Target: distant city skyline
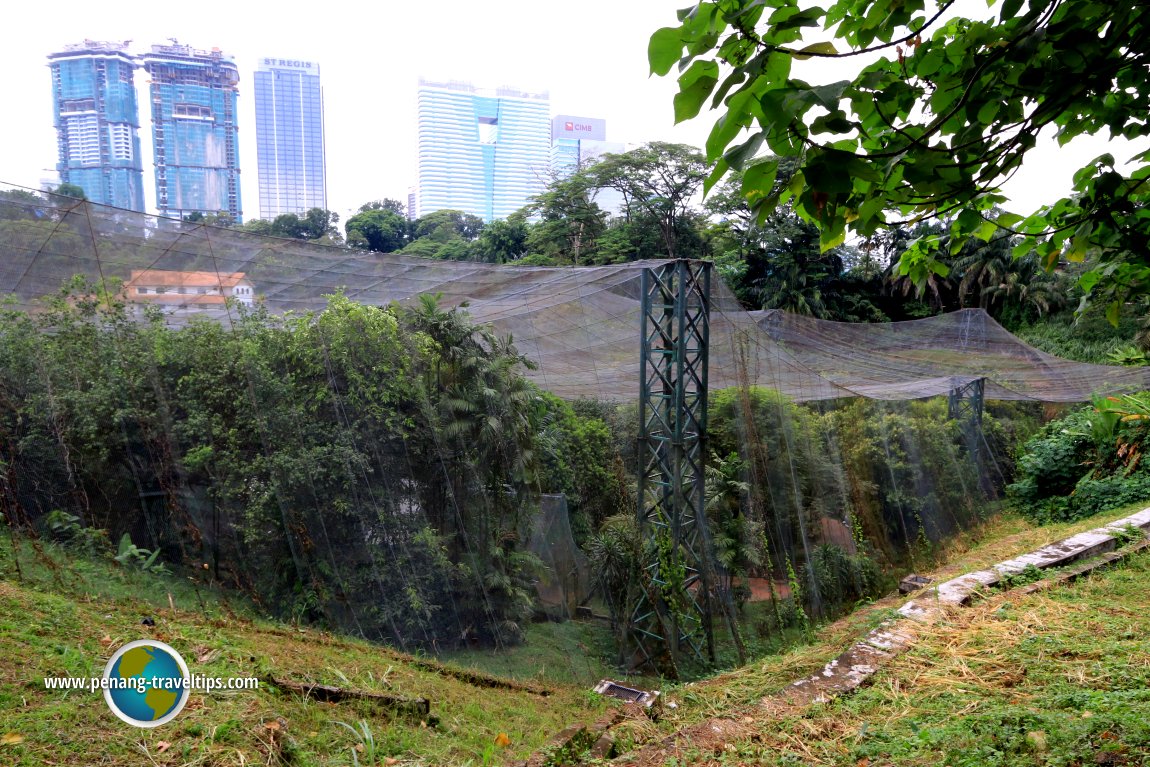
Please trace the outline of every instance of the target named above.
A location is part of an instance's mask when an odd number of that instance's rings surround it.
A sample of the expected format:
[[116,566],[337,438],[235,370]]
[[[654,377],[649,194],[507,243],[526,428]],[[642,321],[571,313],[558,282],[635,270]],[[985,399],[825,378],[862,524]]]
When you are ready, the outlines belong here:
[[[112,14],[106,6],[73,0],[59,0],[51,6],[51,20],[25,16],[12,23],[0,52],[9,103],[19,104],[18,117],[5,124],[5,140],[0,146],[0,181],[37,188],[59,159],[45,56],[65,45],[84,40],[133,40],[138,50],[173,37],[200,46],[216,46],[234,56],[241,75],[238,110],[242,194],[248,219],[258,215],[258,182],[252,77],[262,55],[281,52],[323,64],[328,207],[345,219],[367,201],[388,198],[404,201],[417,176],[416,95],[419,75],[439,81],[462,77],[484,87],[513,83],[522,89],[548,90],[555,114],[606,116],[610,123],[610,140],[633,144],[664,140],[702,147],[719,113],[704,110],[697,119],[674,125],[675,76],[651,77],[647,60],[647,43],[655,29],[674,25],[683,0],[643,0],[637,3],[591,0],[565,6],[518,0],[444,0],[432,13],[417,4],[396,4],[366,14],[361,4],[330,0],[320,9],[289,0],[270,13],[263,7],[234,4],[225,13],[157,14],[155,5],[141,0],[121,0]],[[1006,193],[1020,201],[1014,208],[1025,212],[1068,191],[1073,171],[1104,151],[1113,151],[1120,164],[1133,153],[1124,143],[1080,140],[1060,148],[1046,135]],[[826,62],[815,59],[796,63],[793,76],[813,83],[842,79],[843,73]],[[986,4],[962,0],[955,7],[978,17],[987,13]],[[152,156],[151,132],[143,126],[139,132],[144,163]],[[145,210],[155,209],[155,189],[150,181],[144,184]],[[145,73],[136,73],[142,99]]]
[[[197,49],[173,39],[137,56],[129,50],[130,42],[83,41],[50,54],[56,123],[60,145],[59,183],[75,183],[95,202],[140,211],[143,204],[136,69],[146,71],[146,99],[151,105],[152,166],[157,213],[169,216],[222,213],[243,221],[239,174],[246,160],[239,155],[237,105],[242,77],[231,56],[218,49]],[[490,90],[459,79],[440,84],[421,78],[418,96],[418,177],[407,198],[409,216],[456,208],[490,221],[506,217],[524,206],[554,177],[563,177],[605,153],[625,151],[622,143],[606,141],[606,119],[552,113],[548,92],[528,92],[506,86]],[[250,79],[255,101],[256,169],[259,180],[259,218],[270,220],[284,213],[302,214],[313,208],[328,208],[326,196],[323,100],[317,61],[264,56]]]

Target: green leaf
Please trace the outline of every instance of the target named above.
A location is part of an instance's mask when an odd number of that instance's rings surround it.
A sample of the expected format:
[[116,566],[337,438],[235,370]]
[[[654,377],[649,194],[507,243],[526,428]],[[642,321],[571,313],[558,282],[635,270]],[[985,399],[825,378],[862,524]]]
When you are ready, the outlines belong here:
[[977,121],[983,125],[988,125],[992,124],[998,113],[1000,107],[1000,103],[996,101],[988,101],[981,106],[977,113]]
[[974,233],[975,237],[987,243],[999,229],[999,226],[993,221],[984,221]]
[[1106,314],[1106,318],[1111,325],[1117,327],[1121,308],[1121,303],[1118,301],[1112,301],[1107,307]]
[[920,58],[916,58],[916,65],[914,68],[914,73],[920,77],[927,78],[939,71],[945,61],[945,52],[943,48],[939,47],[933,47]]
[[1022,0],[1005,0],[1001,9],[1000,20],[1005,23],[1013,19],[1017,16],[1018,12],[1022,5]]
[[820,252],[824,253],[843,244],[846,236],[845,221],[840,217],[835,217],[831,225],[821,227],[820,234]]
[[793,58],[800,60],[806,60],[811,58],[811,54],[834,55],[839,53],[832,42],[819,42],[807,46],[792,54]]
[[697,116],[703,104],[709,96],[717,83],[719,68],[714,61],[696,61],[679,77],[680,91],[674,97],[675,124]]
[[724,80],[715,93],[712,101],[711,108],[714,109],[718,107],[727,94],[734,86],[742,84],[746,78],[746,74],[739,70],[735,70]]
[[716,159],[723,154],[728,146],[748,123],[749,119],[746,108],[753,94],[745,89],[733,95],[728,102],[728,111],[717,120],[708,137],[705,146],[708,159]]
[[667,74],[681,56],[683,45],[680,27],[664,27],[653,33],[648,46],[648,58],[652,73],[662,76]]
[[809,158],[804,170],[809,187],[814,190],[834,195],[850,193],[852,187],[852,179],[845,166],[849,161],[849,156],[844,157],[842,152],[826,152]]
[[764,139],[762,133],[754,133],[746,142],[725,152],[722,158],[733,168],[738,169],[742,169],[745,163],[753,158],[763,143]]
[[779,161],[775,158],[749,164],[744,171],[741,188],[745,197],[757,196],[767,197],[773,188],[776,180]]
[[715,184],[719,182],[726,173],[729,168],[725,160],[720,157],[717,161],[714,168],[704,181],[703,188],[704,195],[708,194]]
[[777,36],[781,32],[789,32],[794,34],[789,39],[797,39],[798,33],[794,31],[804,27],[821,27],[821,20],[825,14],[822,8],[814,7],[797,11],[789,6],[776,11],[770,18],[769,22],[772,26],[771,32]]
[[1079,285],[1084,292],[1089,293],[1099,282],[1103,276],[1096,270],[1092,270],[1086,272],[1081,275],[1078,281]]
[[931,259],[927,265],[930,270],[937,275],[944,278],[948,276],[951,270],[949,265],[936,259]]
[[845,80],[812,88],[808,90],[814,97],[818,103],[828,110],[833,111],[838,109],[844,90],[851,83]]
[[963,235],[968,235],[976,230],[980,226],[982,219],[978,211],[970,208],[964,208],[959,214],[954,223],[951,230]]
[[848,154],[844,157],[840,155],[844,171],[853,179],[858,179],[873,184],[878,183],[882,181],[882,175],[872,164],[863,158],[854,156],[853,154]]
[[838,134],[847,133],[854,129],[855,124],[848,120],[844,112],[838,110],[829,114],[817,117],[811,124],[811,132],[816,134],[823,133],[833,133]]
[[1006,212],[998,216],[995,220],[1000,227],[1007,228],[1012,228],[1023,220],[1023,216],[1014,213]]

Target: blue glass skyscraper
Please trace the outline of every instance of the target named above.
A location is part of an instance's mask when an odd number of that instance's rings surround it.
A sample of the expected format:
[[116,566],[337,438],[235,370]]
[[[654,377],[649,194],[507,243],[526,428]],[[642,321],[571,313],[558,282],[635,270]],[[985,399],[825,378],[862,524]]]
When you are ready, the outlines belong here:
[[181,217],[191,213],[226,214],[237,222],[242,220],[236,111],[239,74],[233,59],[216,49],[205,51],[174,43],[155,47],[140,58],[150,78],[149,95],[151,102],[157,205],[161,215]]
[[467,83],[436,83],[420,80],[418,92],[418,216],[442,209],[455,209],[480,216],[487,221],[504,218],[527,204],[530,198],[542,190],[550,175],[550,138],[549,97],[547,93],[528,93],[506,88],[490,91],[482,91]]
[[322,94],[319,65],[312,61],[266,57],[261,59],[254,78],[260,218],[271,219],[283,213],[301,214],[312,208],[327,208],[325,173],[325,148]]
[[54,116],[58,139],[58,169],[61,181],[81,187],[88,199],[99,203],[142,212],[144,208],[142,160],[140,156],[138,104],[133,79],[137,65],[134,57],[125,50],[128,43],[87,41],[48,55],[52,79]]

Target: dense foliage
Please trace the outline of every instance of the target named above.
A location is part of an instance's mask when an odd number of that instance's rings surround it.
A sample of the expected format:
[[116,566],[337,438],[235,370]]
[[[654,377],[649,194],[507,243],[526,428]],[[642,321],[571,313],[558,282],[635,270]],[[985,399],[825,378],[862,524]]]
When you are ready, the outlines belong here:
[[1027,516],[1042,522],[1067,521],[1084,518],[1104,510],[1150,500],[1150,467],[1143,466],[1145,444],[1150,433],[1150,392],[1133,395],[1098,399],[1093,406],[1076,410],[1046,425],[1022,447],[1017,465],[1017,481],[1008,487],[1019,509]]
[[[242,588],[272,612],[298,620],[322,622],[408,647],[443,648],[470,641],[500,644],[517,641],[538,606],[534,586],[544,565],[529,551],[538,492],[565,494],[575,541],[588,552],[603,600],[624,633],[637,596],[651,587],[649,568],[658,543],[635,528],[635,410],[591,402],[567,403],[537,389],[521,374],[532,365],[510,343],[428,296],[409,308],[364,306],[334,295],[321,313],[273,317],[260,310],[238,312],[230,326],[196,319],[177,329],[157,315],[140,315],[79,280],[32,314],[6,310],[0,317],[0,445],[4,467],[3,510],[9,524],[30,525],[88,551],[119,540],[125,561],[195,567],[200,577]],[[774,607],[774,627],[832,613],[882,588],[882,568],[928,554],[936,541],[976,520],[995,488],[978,475],[1002,468],[992,454],[973,462],[959,425],[947,419],[942,401],[893,406],[856,400],[831,407],[795,405],[768,389],[717,391],[712,398],[706,485],[707,510],[719,575],[716,595],[729,605],[746,600],[748,575],[790,583],[790,597]],[[1002,455],[1006,420],[987,416],[987,444]]]
[[[1053,266],[1059,258],[1093,263],[1080,282],[1088,292],[1111,301],[1112,316],[1129,296],[1147,293],[1147,180],[1150,176],[1150,154],[1137,153],[1128,171],[1106,153],[1076,172],[1069,195],[1029,216],[991,213],[1006,201],[998,187],[1018,170],[1041,137],[1065,144],[1078,136],[1100,134],[1136,139],[1150,132],[1145,116],[1150,103],[1148,23],[1141,4],[1036,0],[994,0],[986,17],[972,5],[955,14],[950,1],[838,0],[824,7],[792,0],[710,0],[679,12],[678,24],[655,31],[648,48],[652,71],[663,76],[678,66],[677,120],[691,119],[707,104],[721,113],[707,141],[707,157],[715,163],[709,186],[731,168],[746,170],[741,187],[762,217],[787,200],[805,220],[818,224],[824,250],[841,244],[849,231],[868,238],[883,228],[952,215],[944,232],[921,236],[900,259],[899,272],[920,285],[948,270],[938,257],[976,239],[991,244],[1003,231],[1026,236],[1014,252],[1021,256],[1036,247],[1042,265]],[[794,158],[798,170],[778,186],[779,158]],[[842,60],[837,70],[817,69],[808,61]],[[829,83],[828,70],[843,78]]]
[[[531,581],[540,563],[525,548],[537,491],[568,491],[575,514],[595,520],[613,512],[612,468],[601,421],[541,394],[520,374],[527,363],[511,343],[470,322],[461,310],[442,310],[431,297],[411,309],[378,309],[336,297],[317,315],[273,317],[259,312],[239,315],[233,327],[197,320],[175,330],[156,317],[140,322],[128,309],[78,283],[34,316],[8,311],[0,319],[0,450],[3,456],[5,517],[12,523],[71,518],[118,541],[123,534],[172,563],[204,563],[214,579],[244,588],[274,613],[303,620],[318,620],[407,646],[446,646],[464,640],[514,642],[535,607]],[[548,476],[539,470],[548,463],[560,468]]]

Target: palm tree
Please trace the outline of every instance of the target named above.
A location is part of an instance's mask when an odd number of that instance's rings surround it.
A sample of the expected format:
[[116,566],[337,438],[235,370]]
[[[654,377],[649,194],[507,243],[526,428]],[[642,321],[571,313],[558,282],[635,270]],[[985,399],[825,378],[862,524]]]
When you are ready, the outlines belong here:
[[988,285],[983,291],[988,307],[1004,307],[1007,303],[1012,301],[1024,308],[1033,308],[1040,316],[1063,307],[1066,301],[1066,295],[1059,283],[1059,278],[1042,268],[1037,255],[1032,252],[1013,262],[1010,270],[1001,276],[996,284]]
[[1015,239],[1008,233],[1002,232],[992,237],[989,242],[969,241],[959,254],[959,258],[954,262],[952,274],[959,278],[958,292],[960,300],[965,306],[972,293],[979,308],[989,309],[992,301],[988,293],[988,289],[1000,283],[1016,269],[1012,251]]
[[440,309],[438,296],[421,296],[419,305],[407,311],[408,321],[426,338],[425,414],[436,443],[429,447],[442,475],[428,478],[431,486],[449,485],[447,495],[429,490],[429,505],[442,507],[432,513],[451,537],[454,556],[468,560],[485,593],[486,624],[497,642],[514,639],[518,631],[515,621],[526,617],[532,606],[526,582],[539,562],[521,549],[529,489],[536,484],[538,462],[535,446],[543,411],[537,389],[520,372],[534,365],[515,348],[512,337],[498,338],[489,327],[474,324],[462,308]]

